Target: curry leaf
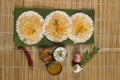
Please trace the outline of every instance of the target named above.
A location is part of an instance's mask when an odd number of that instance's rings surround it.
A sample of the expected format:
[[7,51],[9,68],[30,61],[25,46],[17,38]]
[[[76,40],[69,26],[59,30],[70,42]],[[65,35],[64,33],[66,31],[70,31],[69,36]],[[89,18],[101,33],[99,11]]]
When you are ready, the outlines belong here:
[[85,64],[90,61],[95,54],[99,51],[99,48],[95,48],[95,46],[90,53],[88,53],[88,49],[83,55],[83,58],[81,62],[80,63],[81,67],[84,67]]

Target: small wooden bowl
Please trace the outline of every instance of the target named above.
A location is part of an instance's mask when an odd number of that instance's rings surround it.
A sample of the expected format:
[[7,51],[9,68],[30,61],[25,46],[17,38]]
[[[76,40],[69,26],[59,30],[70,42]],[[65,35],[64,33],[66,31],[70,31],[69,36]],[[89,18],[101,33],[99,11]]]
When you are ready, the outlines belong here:
[[52,75],[57,75],[61,73],[62,69],[62,65],[59,63],[61,62],[53,61],[48,64],[46,66],[47,71]]
[[41,60],[42,61],[47,64],[48,64],[53,61],[53,57],[51,53],[47,50],[43,50],[39,55]]

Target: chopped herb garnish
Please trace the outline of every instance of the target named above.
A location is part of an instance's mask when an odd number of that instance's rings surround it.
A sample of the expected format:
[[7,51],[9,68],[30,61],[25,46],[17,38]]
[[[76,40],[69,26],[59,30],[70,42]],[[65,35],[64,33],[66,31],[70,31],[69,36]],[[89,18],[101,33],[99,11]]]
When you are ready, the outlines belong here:
[[76,30],[76,34],[75,32],[76,36],[80,33],[84,33],[83,32],[88,30],[83,26],[81,26]]
[[57,53],[61,58],[63,56],[62,53],[61,49],[60,51],[57,52]]
[[76,30],[76,37],[78,35],[80,31],[78,30]]
[[91,60],[94,55],[99,51],[99,48],[95,48],[95,46],[92,51],[93,52],[88,53],[88,49],[83,55],[83,58],[81,62],[80,63],[81,67],[83,67],[87,62]]
[[55,63],[53,61],[50,65],[51,68],[55,68]]
[[54,24],[56,26],[58,26],[58,20],[55,19]]
[[34,34],[36,32],[35,29],[33,29],[32,34]]

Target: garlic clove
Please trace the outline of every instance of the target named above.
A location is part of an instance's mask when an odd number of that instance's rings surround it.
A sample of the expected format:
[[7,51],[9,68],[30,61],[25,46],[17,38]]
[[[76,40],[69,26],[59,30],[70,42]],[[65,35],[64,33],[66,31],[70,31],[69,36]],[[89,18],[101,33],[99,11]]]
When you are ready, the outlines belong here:
[[83,69],[79,64],[75,64],[73,67],[73,72],[77,73],[83,70]]

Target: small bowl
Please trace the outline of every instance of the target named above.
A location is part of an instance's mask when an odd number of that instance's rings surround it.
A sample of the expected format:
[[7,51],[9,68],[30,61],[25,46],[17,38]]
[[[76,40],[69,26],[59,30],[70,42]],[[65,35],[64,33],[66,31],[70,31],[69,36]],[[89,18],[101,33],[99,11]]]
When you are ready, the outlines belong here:
[[60,47],[56,48],[53,52],[53,58],[58,62],[63,62],[66,58],[67,56],[67,52],[65,48],[63,47]]
[[56,75],[60,74],[62,70],[62,66],[59,62],[55,61],[54,61],[50,62],[50,63],[46,65],[47,71],[52,75]]
[[51,53],[46,49],[44,50],[39,54],[41,61],[47,64],[53,61],[53,57]]

